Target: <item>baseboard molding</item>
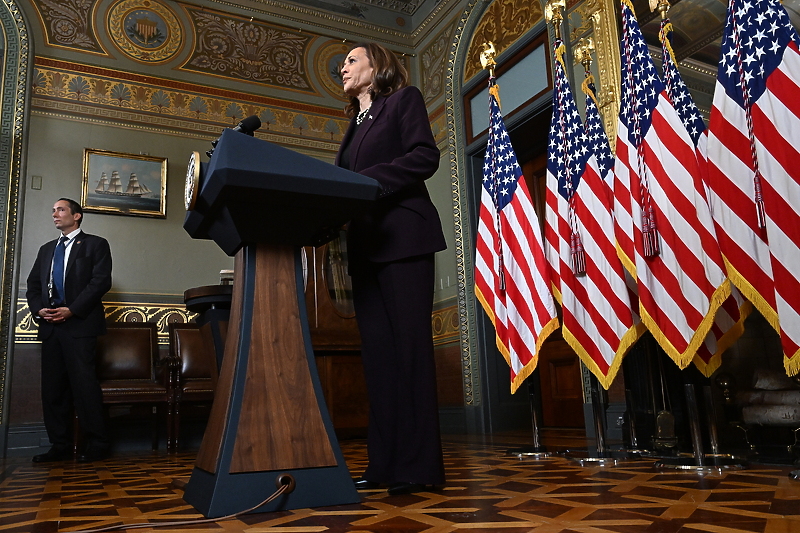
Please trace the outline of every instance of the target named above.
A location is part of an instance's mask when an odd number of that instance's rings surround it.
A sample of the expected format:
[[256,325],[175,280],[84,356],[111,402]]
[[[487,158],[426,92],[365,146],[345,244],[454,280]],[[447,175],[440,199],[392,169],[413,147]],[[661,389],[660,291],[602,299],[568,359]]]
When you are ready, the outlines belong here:
[[15,426],[9,427],[6,437],[5,456],[10,457],[31,456],[45,452],[50,448],[50,442],[43,424]]

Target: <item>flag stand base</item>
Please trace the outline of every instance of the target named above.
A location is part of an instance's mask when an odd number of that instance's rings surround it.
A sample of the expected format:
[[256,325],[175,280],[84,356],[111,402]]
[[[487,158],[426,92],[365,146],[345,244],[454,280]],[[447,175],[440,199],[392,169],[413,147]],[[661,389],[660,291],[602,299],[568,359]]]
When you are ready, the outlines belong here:
[[552,457],[557,454],[549,452],[543,447],[532,447],[528,448],[509,449],[506,454],[514,456],[521,460],[529,459],[538,460]]
[[532,442],[531,446],[521,448],[511,449],[507,451],[507,455],[512,455],[521,460],[526,459],[540,460],[550,457],[554,454],[548,452],[542,442],[542,438],[539,419],[541,410],[539,369],[537,367],[527,381],[528,387],[528,393],[531,412],[532,438]]
[[609,454],[601,454],[594,452],[583,450],[567,450],[564,455],[568,459],[584,467],[590,467],[594,466],[605,467],[616,466],[619,462],[621,458],[612,456]]
[[699,462],[695,456],[676,457],[659,459],[653,466],[658,469],[668,469],[701,472],[711,472],[729,470],[741,470],[746,468],[745,463],[729,454],[705,454]]

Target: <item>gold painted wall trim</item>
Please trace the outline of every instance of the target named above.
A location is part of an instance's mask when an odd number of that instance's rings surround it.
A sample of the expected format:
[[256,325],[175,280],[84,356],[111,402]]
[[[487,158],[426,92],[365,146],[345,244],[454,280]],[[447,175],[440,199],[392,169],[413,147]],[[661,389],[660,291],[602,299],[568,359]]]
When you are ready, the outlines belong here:
[[441,105],[429,114],[429,119],[436,144],[443,153],[447,148],[447,139],[448,135],[447,126],[447,116],[445,112],[445,106]]
[[[104,302],[106,320],[110,322],[155,322],[158,327],[159,344],[168,345],[168,325],[173,322],[184,323],[192,321],[197,315],[186,310],[184,304],[175,304],[127,302]],[[432,324],[434,345],[439,346],[453,343],[459,341],[458,309],[455,304],[444,308],[436,310],[432,313]],[[25,299],[19,298],[16,303],[16,316],[14,338],[15,344],[24,344],[39,343],[36,339],[37,327],[33,320]]]
[[[152,322],[157,324],[159,345],[168,345],[168,325],[175,322],[180,323],[190,322],[197,315],[186,310],[184,304],[163,304],[124,302],[104,302],[106,319],[109,322]],[[36,338],[38,327],[34,322],[25,299],[19,298],[16,303],[16,316],[14,336],[14,344],[30,344],[39,342]]]
[[459,318],[457,305],[453,305],[434,311],[432,315],[432,322],[434,346],[441,346],[458,342],[460,337],[459,330]]
[[598,75],[598,106],[610,144],[612,152],[615,152],[617,123],[620,103],[620,78],[621,74],[620,41],[614,0],[585,0],[570,5],[570,13],[567,19],[568,33],[572,47],[583,37],[591,36],[595,43],[596,59]]
[[468,174],[465,151],[466,142],[463,125],[464,115],[461,100],[463,73],[468,56],[471,34],[481,17],[487,3],[485,0],[470,0],[458,20],[446,64],[445,96],[446,128],[450,160],[451,186],[455,243],[455,254],[457,281],[457,314],[460,345],[460,355],[465,405],[473,406],[482,405],[482,395],[477,337],[477,310],[475,305],[472,248],[473,241],[469,213],[470,184],[464,179]]
[[84,117],[101,117],[108,121],[115,120],[146,125],[217,136],[221,128],[230,127],[248,115],[259,115],[263,126],[256,135],[265,138],[269,135],[277,135],[277,142],[286,145],[301,144],[310,148],[309,140],[315,142],[314,148],[334,152],[338,150],[339,143],[348,125],[342,109],[311,105],[154,77],[122,72],[75,63],[37,57],[32,82],[32,106],[33,110],[54,111]]
[[27,84],[31,67],[32,53],[30,46],[30,37],[21,9],[16,0],[3,0],[0,10],[0,23],[2,27],[3,73],[0,77],[0,102],[2,109],[0,116],[0,221],[2,225],[0,235],[0,251],[2,255],[2,265],[0,287],[0,426],[6,423],[6,404],[8,393],[6,385],[9,381],[9,355],[13,347],[12,333],[15,290],[14,272],[17,259],[17,239],[21,181],[25,171],[23,153],[27,135]]

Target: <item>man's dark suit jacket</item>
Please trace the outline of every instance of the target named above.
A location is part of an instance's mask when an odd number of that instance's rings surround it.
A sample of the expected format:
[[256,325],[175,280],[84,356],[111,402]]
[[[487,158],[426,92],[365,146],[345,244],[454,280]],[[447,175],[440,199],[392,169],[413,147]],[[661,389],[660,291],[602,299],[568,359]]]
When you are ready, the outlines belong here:
[[[363,261],[387,262],[439,251],[446,248],[440,220],[424,183],[439,168],[440,152],[434,140],[422,95],[416,87],[408,86],[386,97],[379,95],[375,97],[364,121],[357,129],[353,120],[344,136],[342,147],[349,145],[350,170],[377,180],[383,189],[371,212],[351,220],[348,229],[348,257],[351,267]],[[342,149],[336,157],[336,165],[340,163]]]
[[[80,232],[72,244],[65,273],[64,285],[66,305],[74,315],[65,321],[64,325],[73,337],[99,336],[105,333],[106,325],[102,297],[111,287],[112,260],[109,245],[105,238]],[[27,280],[27,289],[26,296],[30,311],[39,325],[38,338],[42,340],[49,338],[54,325],[39,318],[38,312],[43,308],[50,307],[48,285],[50,278],[53,255],[58,239],[47,243],[41,247]]]

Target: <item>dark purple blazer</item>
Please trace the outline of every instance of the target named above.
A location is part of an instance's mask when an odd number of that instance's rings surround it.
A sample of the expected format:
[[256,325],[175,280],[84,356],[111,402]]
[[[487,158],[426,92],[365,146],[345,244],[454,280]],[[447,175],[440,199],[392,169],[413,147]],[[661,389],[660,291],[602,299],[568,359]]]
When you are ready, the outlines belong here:
[[[386,97],[376,96],[364,121],[355,132],[355,120],[352,120],[341,145],[349,144],[350,170],[377,180],[382,188],[374,207],[367,213],[351,220],[348,230],[348,258],[351,268],[363,262],[387,262],[444,250],[446,246],[439,216],[424,183],[439,168],[440,152],[434,140],[422,95],[416,87],[408,86]],[[341,147],[335,163],[340,165]]]

